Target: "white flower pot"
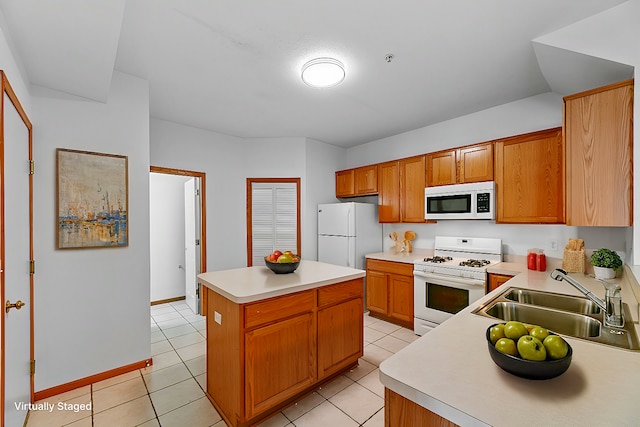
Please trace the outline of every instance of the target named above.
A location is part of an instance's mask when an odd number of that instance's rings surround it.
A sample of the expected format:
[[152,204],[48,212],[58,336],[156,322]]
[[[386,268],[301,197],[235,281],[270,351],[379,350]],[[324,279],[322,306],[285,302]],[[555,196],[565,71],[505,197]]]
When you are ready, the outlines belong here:
[[594,266],[593,265],[595,276],[596,278],[601,279],[612,279],[616,277],[616,270],[609,268]]

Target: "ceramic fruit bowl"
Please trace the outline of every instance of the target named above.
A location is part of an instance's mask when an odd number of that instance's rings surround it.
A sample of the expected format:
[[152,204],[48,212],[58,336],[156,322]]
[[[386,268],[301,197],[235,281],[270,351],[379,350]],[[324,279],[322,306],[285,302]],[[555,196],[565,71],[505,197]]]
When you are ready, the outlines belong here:
[[528,379],[537,380],[544,380],[556,377],[564,373],[570,367],[572,356],[572,347],[567,343],[568,347],[567,355],[563,358],[555,360],[535,361],[526,360],[518,356],[514,356],[503,353],[497,350],[490,340],[490,330],[495,324],[486,329],[486,338],[490,355],[494,362],[505,371],[517,376]]
[[300,262],[283,263],[271,262],[265,257],[265,265],[272,271],[277,274],[284,274],[293,273],[298,267]]

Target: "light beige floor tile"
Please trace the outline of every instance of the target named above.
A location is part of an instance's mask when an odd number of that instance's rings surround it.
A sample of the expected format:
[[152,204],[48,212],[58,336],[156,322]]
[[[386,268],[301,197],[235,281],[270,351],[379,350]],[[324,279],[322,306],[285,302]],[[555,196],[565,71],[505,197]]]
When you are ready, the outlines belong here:
[[320,388],[317,392],[326,399],[328,399],[352,384],[354,381],[346,376],[342,375]]
[[325,427],[329,426],[336,427],[355,427],[359,425],[356,422],[339,409],[333,405],[328,401],[326,401],[305,414],[297,420],[294,423],[296,427]]
[[152,372],[143,375],[143,376],[148,392],[151,393],[174,384],[181,382],[191,377],[191,374],[183,363],[177,363],[166,368],[152,371]]
[[159,341],[166,340],[166,338],[162,331],[161,331],[158,326],[156,331],[151,330],[151,339],[150,341],[152,344]]
[[192,359],[186,361],[185,364],[193,376],[197,376],[206,373],[206,356],[199,356],[199,357]]
[[198,399],[204,396],[204,393],[193,377],[184,381],[162,389],[150,394],[154,407],[158,416],[162,415]]
[[190,326],[188,322],[181,316],[177,317],[179,318],[176,318],[160,322],[157,322],[157,324],[160,328],[161,330],[166,331],[169,329],[174,329],[178,327],[185,326]]
[[203,316],[197,315],[192,313],[188,315],[186,310],[180,312],[185,320],[186,320],[190,323],[198,323],[206,320],[207,319]]
[[193,326],[185,322],[184,320],[185,324],[178,326],[165,329],[163,327],[163,332],[167,339],[175,338],[175,337],[192,333],[197,331]]
[[157,418],[152,419],[144,423],[137,426],[135,427],[160,427],[160,424]]
[[194,327],[199,331],[205,331],[206,329],[206,321],[202,320],[204,321],[194,322],[192,323],[193,327]]
[[216,423],[222,419],[207,397],[203,397],[199,399],[160,416],[159,420],[162,427],[182,427],[186,426],[193,427],[208,427]]
[[367,420],[384,406],[384,399],[357,383],[353,384],[331,398],[330,402],[360,424],[364,423]]
[[393,353],[374,344],[369,344],[364,347],[364,354],[363,359],[376,366],[378,366],[385,360],[394,354]]
[[41,400],[37,402],[48,402],[56,404],[58,402],[65,402],[78,397],[83,396],[89,396],[91,392],[91,385],[81,387],[77,388],[64,393],[58,394],[45,399]]
[[[401,328],[400,326],[390,323],[383,321],[379,321],[367,326],[370,328],[377,330],[386,334],[390,334],[396,331]],[[163,326],[159,324],[161,327]]]
[[[91,410],[89,405],[91,402],[91,398],[89,394],[85,394],[74,398],[64,400],[60,399],[56,396],[37,402],[42,403],[46,402],[52,405],[50,410],[39,410],[30,412],[27,427],[42,427],[63,426],[71,423],[91,416]],[[84,407],[74,406],[72,405],[85,405]],[[64,406],[65,404],[71,406]]]
[[80,420],[71,423],[64,426],[65,427],[93,427],[93,421],[91,415]]
[[178,311],[171,311],[173,312],[169,312],[161,314],[152,314],[152,317],[154,321],[158,324],[162,322],[183,317]]
[[163,305],[165,304],[161,305],[151,306],[150,311],[151,316],[164,314],[168,313],[177,312],[174,308],[169,305]]
[[416,335],[412,330],[404,328],[402,328],[390,334],[392,336],[401,339],[410,343],[420,338],[420,336]]
[[141,376],[140,370],[134,370],[99,382],[93,383],[91,386],[92,391],[95,392],[102,389],[127,381],[137,378]]
[[384,408],[380,410],[362,425],[364,427],[384,427],[385,425]]
[[207,386],[206,381],[207,383],[206,373],[204,373],[195,377],[196,380],[199,384],[203,391],[207,392]]
[[374,329],[370,327],[365,327],[364,330],[364,339],[365,343],[372,343],[386,336],[387,336],[387,334],[383,332]]
[[397,352],[406,347],[409,343],[398,338],[394,337],[390,335],[388,335],[380,339],[375,342],[375,345],[385,349],[395,354]]
[[169,341],[165,339],[166,340],[155,342],[156,343],[151,343],[151,355],[154,356],[168,351],[172,351],[174,349]]
[[256,426],[259,427],[284,427],[290,425],[290,421],[280,412],[279,412]]
[[211,427],[227,427],[227,424],[223,421],[225,420],[222,420],[218,422]]
[[189,305],[183,300],[179,301],[176,301],[169,303],[171,307],[172,307],[177,310],[181,310],[188,309],[190,310]]
[[364,325],[367,326],[368,326],[381,320],[378,319],[373,317],[372,317],[367,314],[365,314],[364,317]]
[[133,400],[147,394],[147,391],[143,380],[141,376],[137,377],[93,392],[93,406],[94,414],[96,414],[119,405]]
[[153,357],[153,365],[149,367],[144,368],[141,370],[142,374],[145,374],[156,370],[163,369],[174,364],[181,363],[183,362],[175,351],[170,351],[168,352],[162,353]]
[[204,337],[198,332],[194,332],[184,335],[178,336],[169,340],[172,346],[176,349],[190,345],[205,341]]
[[105,411],[94,414],[94,427],[131,426],[136,426],[155,418],[155,413],[148,395],[143,396],[114,407]]
[[384,399],[384,385],[380,381],[379,376],[380,374],[379,369],[376,369],[359,380],[357,382],[361,385],[379,396]]
[[183,361],[191,360],[192,359],[206,355],[206,341],[202,341],[195,344],[175,349],[176,351]]
[[317,406],[327,400],[317,393],[314,392],[301,400],[286,408],[282,412],[289,420],[294,421]]
[[363,377],[372,371],[376,369],[376,366],[360,357],[358,366],[345,374],[347,377],[355,381],[356,381]]

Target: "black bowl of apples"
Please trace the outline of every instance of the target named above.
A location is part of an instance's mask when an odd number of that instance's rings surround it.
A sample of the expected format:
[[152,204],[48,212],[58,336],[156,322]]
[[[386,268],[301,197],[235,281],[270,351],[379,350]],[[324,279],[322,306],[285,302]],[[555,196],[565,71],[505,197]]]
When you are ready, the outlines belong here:
[[265,257],[265,265],[272,271],[277,274],[284,274],[293,273],[298,267],[300,262],[300,258],[296,255],[289,251],[282,252],[277,250]]
[[492,359],[503,370],[519,377],[535,380],[544,380],[556,377],[564,373],[570,366],[573,352],[571,346],[560,336],[540,326],[511,321],[511,322],[492,324],[486,331],[486,336],[489,352]]

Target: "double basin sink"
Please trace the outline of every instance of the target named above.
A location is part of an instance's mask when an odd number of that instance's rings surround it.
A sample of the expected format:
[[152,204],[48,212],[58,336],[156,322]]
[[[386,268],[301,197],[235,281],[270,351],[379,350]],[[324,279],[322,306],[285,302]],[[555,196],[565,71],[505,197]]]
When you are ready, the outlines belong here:
[[507,321],[517,321],[542,326],[557,333],[615,347],[636,351],[640,351],[640,343],[632,321],[628,305],[623,303],[624,315],[627,320],[623,328],[616,328],[608,327],[603,324],[604,311],[589,298],[543,291],[510,287],[493,299],[474,310],[475,314]]

